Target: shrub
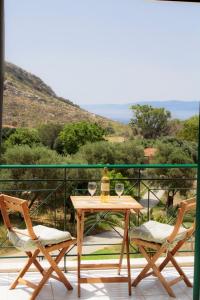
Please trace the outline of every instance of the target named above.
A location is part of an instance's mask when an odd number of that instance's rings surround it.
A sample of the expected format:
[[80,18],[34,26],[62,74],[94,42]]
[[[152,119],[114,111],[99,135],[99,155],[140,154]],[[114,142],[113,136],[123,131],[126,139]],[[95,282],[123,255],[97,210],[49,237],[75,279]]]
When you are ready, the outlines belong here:
[[50,149],[54,149],[56,140],[57,139],[59,134],[63,128],[63,126],[59,124],[49,123],[48,124],[44,124],[39,127],[38,130],[39,136],[41,141],[43,145],[49,147]]
[[[60,133],[59,136],[59,140],[60,140],[63,147],[63,151],[64,153],[73,154],[77,152],[81,146],[87,143],[88,142],[95,142],[101,140],[103,140],[104,130],[97,124],[83,121],[81,122],[69,124],[66,124],[64,128]],[[60,150],[60,145],[57,140],[57,142],[59,145],[59,152]]]
[[5,145],[8,147],[15,145],[26,145],[31,146],[40,144],[40,138],[37,130],[36,129],[24,128],[17,128],[15,132],[9,136],[10,137],[6,140]]

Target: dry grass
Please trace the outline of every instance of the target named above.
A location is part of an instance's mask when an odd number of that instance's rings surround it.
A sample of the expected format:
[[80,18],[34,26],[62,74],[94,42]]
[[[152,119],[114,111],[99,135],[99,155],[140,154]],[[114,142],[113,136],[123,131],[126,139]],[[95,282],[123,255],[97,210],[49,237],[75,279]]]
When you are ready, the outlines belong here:
[[113,143],[122,143],[126,141],[128,139],[122,136],[106,136],[106,140]]

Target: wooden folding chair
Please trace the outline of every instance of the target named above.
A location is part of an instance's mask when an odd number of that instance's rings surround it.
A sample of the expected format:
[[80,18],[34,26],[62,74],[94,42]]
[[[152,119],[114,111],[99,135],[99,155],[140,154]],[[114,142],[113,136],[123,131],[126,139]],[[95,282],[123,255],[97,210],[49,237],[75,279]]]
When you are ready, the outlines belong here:
[[[71,285],[58,266],[59,263],[70,246],[76,243],[76,240],[72,238],[69,232],[66,232],[40,225],[36,226],[32,226],[31,218],[29,214],[28,201],[6,195],[0,194],[0,207],[4,223],[8,230],[8,235],[10,239],[17,248],[24,250],[28,257],[28,260],[23,268],[20,272],[15,280],[10,287],[10,289],[14,289],[19,283],[26,285],[34,290],[29,300],[35,299],[46,282],[51,277],[63,283],[68,290],[73,289]],[[22,278],[33,263],[41,274],[42,278],[38,285]],[[11,221],[9,215],[10,211],[20,212],[23,215],[26,226],[25,230],[15,228],[11,225]],[[46,258],[50,265],[50,266],[46,271],[37,260],[38,253],[41,253]],[[54,260],[50,254],[50,253],[57,250],[60,252]],[[51,274],[55,271],[56,275]]]
[[[195,229],[195,221],[189,229],[185,229],[182,225],[185,214],[196,207],[196,198],[191,198],[180,203],[180,208],[178,209],[178,213],[177,220],[175,226],[173,226],[153,221],[146,222],[139,227],[130,230],[130,238],[133,243],[137,245],[140,251],[146,259],[148,263],[137,277],[132,283],[132,286],[136,286],[141,280],[151,275],[157,276],[163,286],[171,297],[176,297],[171,287],[173,285],[183,280],[188,287],[192,287],[192,284],[189,280],[184,272],[178,264],[174,257],[175,254],[192,235]],[[168,282],[161,273],[161,272],[170,261],[180,275],[176,278]],[[166,257],[160,265],[161,266],[157,266],[156,263],[159,257],[164,254],[166,252]],[[155,250],[155,254],[152,256],[148,254],[147,249],[151,249]],[[148,271],[152,268],[152,272]]]

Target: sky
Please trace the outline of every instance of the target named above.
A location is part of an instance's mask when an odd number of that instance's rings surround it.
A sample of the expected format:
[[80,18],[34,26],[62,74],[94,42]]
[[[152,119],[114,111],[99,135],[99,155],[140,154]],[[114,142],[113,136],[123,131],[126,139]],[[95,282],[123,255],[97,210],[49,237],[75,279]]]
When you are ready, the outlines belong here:
[[152,100],[199,100],[200,62],[200,5],[194,3],[168,2],[145,0],[5,0],[6,28],[6,39],[5,52],[6,60],[13,63],[38,76],[54,89],[57,95],[67,98],[77,104],[114,103],[128,103]]

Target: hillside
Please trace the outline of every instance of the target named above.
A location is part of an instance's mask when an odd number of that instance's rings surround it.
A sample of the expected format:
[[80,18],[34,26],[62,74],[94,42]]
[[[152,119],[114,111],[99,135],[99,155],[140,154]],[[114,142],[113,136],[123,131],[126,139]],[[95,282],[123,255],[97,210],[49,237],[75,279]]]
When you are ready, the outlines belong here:
[[113,127],[118,135],[127,132],[128,127],[122,124],[89,112],[74,104],[69,100],[57,96],[53,90],[48,86],[38,77],[29,73],[15,65],[10,63],[6,63],[5,70],[4,97],[4,101],[3,122],[4,126],[26,127],[24,126],[32,127],[36,127],[41,124],[51,122],[65,124],[63,123],[76,122],[82,120],[86,120],[97,123],[104,127]]

